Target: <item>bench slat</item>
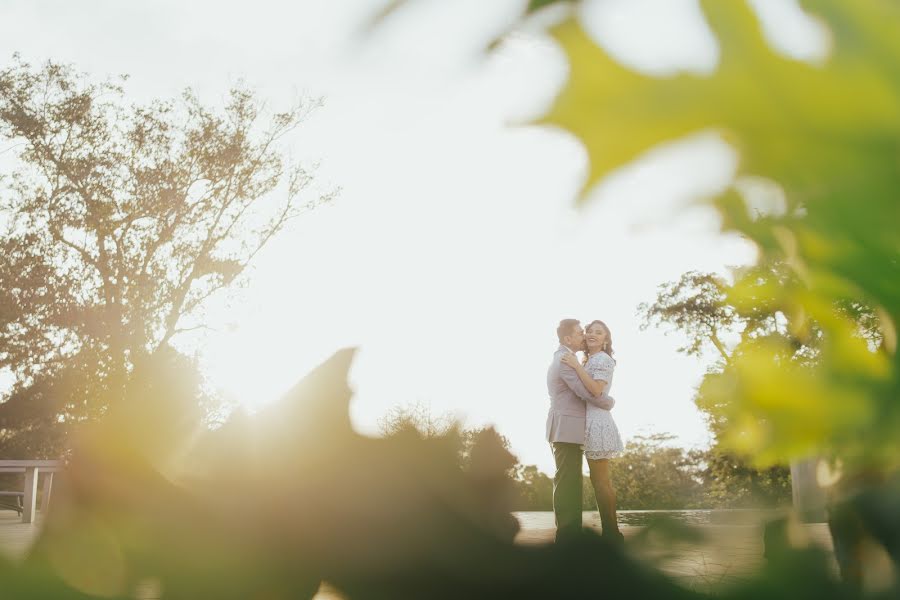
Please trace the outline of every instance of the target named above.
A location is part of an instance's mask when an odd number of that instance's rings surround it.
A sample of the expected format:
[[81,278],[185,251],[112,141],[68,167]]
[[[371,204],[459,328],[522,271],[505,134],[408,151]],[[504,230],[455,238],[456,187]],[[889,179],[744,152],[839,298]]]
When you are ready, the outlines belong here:
[[61,461],[57,460],[15,460],[5,459],[0,461],[0,468],[10,467],[15,468],[27,468],[36,467],[40,469],[53,468],[61,466]]
[[[5,473],[25,473],[25,467],[0,467],[0,474]],[[59,472],[62,470],[62,467],[57,466],[55,467],[39,467],[40,473]]]

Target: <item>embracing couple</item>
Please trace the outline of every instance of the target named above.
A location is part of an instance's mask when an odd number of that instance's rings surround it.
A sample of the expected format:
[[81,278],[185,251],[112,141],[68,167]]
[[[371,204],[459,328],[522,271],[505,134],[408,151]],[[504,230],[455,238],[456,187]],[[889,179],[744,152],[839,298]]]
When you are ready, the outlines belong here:
[[[624,541],[616,520],[615,493],[610,480],[609,459],[618,456],[624,449],[618,430],[610,412],[616,401],[609,395],[615,363],[610,330],[601,320],[592,321],[585,331],[577,319],[563,319],[557,329],[559,345],[549,369],[547,380],[551,404],[547,421],[547,438],[551,445],[556,465],[553,492],[553,504],[557,529],[556,541],[563,541],[578,535],[582,527],[582,454],[586,458],[601,520],[603,537],[615,543]],[[584,351],[585,361],[579,361],[575,352]]]

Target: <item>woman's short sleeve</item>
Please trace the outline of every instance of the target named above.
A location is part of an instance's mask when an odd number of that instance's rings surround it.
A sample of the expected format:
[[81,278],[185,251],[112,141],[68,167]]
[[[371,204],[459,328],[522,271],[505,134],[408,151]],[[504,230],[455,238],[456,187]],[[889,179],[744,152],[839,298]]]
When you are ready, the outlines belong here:
[[609,383],[611,380],[615,366],[615,362],[606,352],[601,352],[591,357],[587,366],[592,379],[599,380]]

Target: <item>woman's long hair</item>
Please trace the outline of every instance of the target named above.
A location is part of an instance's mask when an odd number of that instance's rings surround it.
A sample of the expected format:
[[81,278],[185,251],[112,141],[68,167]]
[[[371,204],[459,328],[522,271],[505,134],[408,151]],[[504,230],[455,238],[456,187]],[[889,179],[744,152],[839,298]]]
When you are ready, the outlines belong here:
[[607,337],[606,343],[601,348],[601,350],[607,353],[612,358],[614,353],[612,345],[611,333],[609,328],[603,321],[595,320],[590,322],[585,329],[587,332],[593,325],[598,324],[606,331]]

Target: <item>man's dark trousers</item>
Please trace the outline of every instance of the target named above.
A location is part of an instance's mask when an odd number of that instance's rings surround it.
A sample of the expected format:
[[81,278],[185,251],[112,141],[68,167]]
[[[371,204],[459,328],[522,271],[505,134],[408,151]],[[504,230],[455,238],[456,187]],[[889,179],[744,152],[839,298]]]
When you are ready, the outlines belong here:
[[556,468],[553,491],[553,504],[557,529],[556,538],[557,542],[573,538],[580,533],[582,526],[582,470],[583,460],[582,448],[580,444],[560,442],[551,442]]

